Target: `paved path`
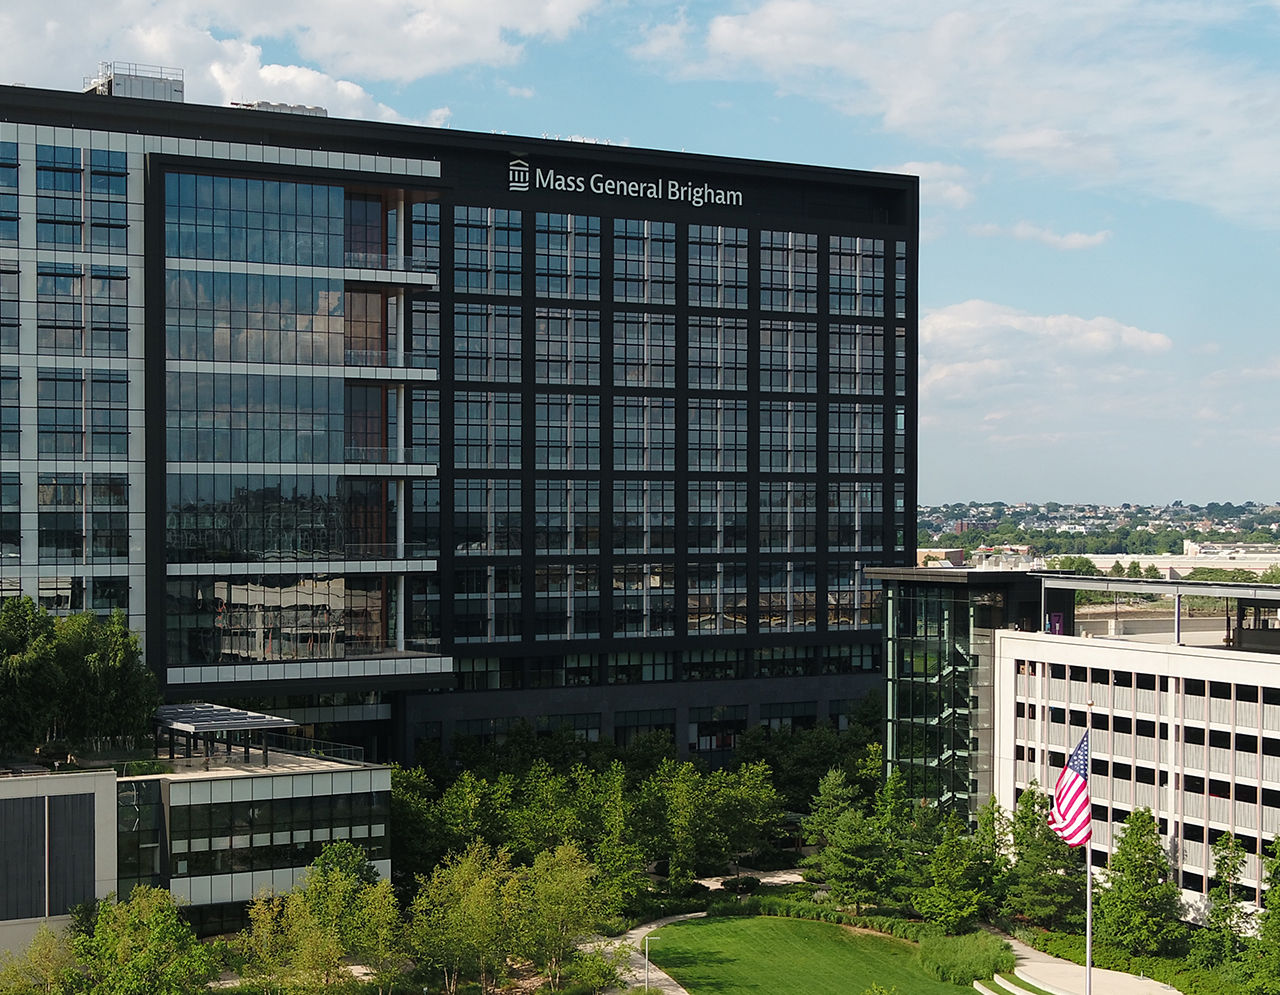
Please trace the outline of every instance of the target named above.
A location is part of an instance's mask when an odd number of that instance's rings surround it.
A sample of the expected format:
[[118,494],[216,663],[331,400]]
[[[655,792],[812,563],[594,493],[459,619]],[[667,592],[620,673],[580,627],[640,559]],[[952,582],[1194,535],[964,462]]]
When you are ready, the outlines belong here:
[[[646,969],[644,951],[644,937],[649,933],[661,927],[674,922],[706,916],[705,911],[687,914],[669,916],[640,926],[627,932],[621,939],[634,947],[630,962],[630,975],[625,979],[629,987],[639,987],[645,984]],[[650,961],[648,968],[648,982],[650,987],[672,995],[688,995],[687,991],[673,979]]]
[[[1048,955],[1010,937],[1005,937],[1014,949],[1016,960],[1015,975],[1055,995],[1085,995],[1085,970],[1083,966]],[[1093,971],[1093,991],[1099,995],[1166,995],[1177,990],[1153,980],[1095,967]]]

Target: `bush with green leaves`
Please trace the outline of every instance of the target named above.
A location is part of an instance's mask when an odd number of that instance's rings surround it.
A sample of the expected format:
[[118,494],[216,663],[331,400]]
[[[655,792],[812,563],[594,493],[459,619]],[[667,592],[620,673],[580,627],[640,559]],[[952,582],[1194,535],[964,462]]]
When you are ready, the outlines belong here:
[[925,936],[921,938],[918,956],[921,966],[936,979],[960,985],[970,985],[976,980],[991,979],[996,973],[1012,971],[1015,965],[1015,956],[1009,944],[997,936],[982,931],[959,936]]

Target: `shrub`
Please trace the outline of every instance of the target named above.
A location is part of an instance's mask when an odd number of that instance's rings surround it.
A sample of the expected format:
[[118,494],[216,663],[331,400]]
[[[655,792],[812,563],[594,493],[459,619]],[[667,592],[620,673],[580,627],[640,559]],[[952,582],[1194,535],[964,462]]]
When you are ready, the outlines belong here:
[[723,879],[722,886],[725,890],[740,894],[751,894],[759,889],[761,882],[758,877],[747,875],[742,875],[735,877]]
[[1008,943],[992,934],[978,932],[959,936],[925,936],[921,938],[918,959],[924,970],[939,980],[969,987],[975,980],[991,979],[998,972],[1009,972],[1015,967],[1015,957]]

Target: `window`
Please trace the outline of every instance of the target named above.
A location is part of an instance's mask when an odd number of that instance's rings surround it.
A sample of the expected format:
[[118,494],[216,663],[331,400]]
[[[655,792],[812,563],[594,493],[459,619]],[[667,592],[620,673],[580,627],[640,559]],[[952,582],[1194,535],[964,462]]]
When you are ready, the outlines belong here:
[[16,142],[0,142],[0,189],[17,189],[18,183],[18,146]]
[[37,345],[42,353],[55,354],[81,354],[83,350],[83,280],[81,267],[77,265],[42,262],[37,270]]
[[614,315],[614,383],[620,386],[641,387],[675,387],[675,319],[671,315],[619,312]]
[[38,542],[40,563],[56,563],[83,562],[85,547],[85,497],[83,479],[80,474],[40,474],[38,478]]
[[19,339],[19,273],[15,263],[0,261],[0,350],[17,351]]
[[519,382],[521,375],[521,312],[519,307],[461,304],[455,309],[454,330],[454,374],[457,379],[508,382]]
[[759,621],[761,631],[811,631],[816,625],[816,569],[813,563],[781,562],[772,564],[762,563],[760,568]]
[[598,552],[600,547],[600,506],[599,485],[598,481],[568,480],[538,480],[535,485],[534,546],[540,552],[569,553]]
[[675,228],[674,223],[616,219],[614,223],[614,272],[613,295],[616,302],[675,304]]
[[[885,297],[884,273],[885,244],[883,239],[862,238],[851,236],[830,236],[829,312],[833,314],[884,317]],[[905,268],[903,291],[905,294]]]
[[760,484],[760,549],[786,551],[814,550],[816,543],[816,521],[817,511],[816,490],[812,484],[791,482],[769,482]]
[[123,456],[127,454],[128,438],[128,375],[126,371],[93,371],[90,375],[89,419],[90,423],[89,453],[95,456]]
[[88,303],[87,308],[90,326],[88,352],[95,355],[125,355],[128,351],[128,283],[127,270],[123,267],[94,267],[90,272]]
[[811,322],[800,322],[763,320],[760,324],[760,387],[766,391],[814,391],[817,386],[817,338],[816,325]]
[[37,389],[37,402],[38,452],[42,455],[82,456],[84,451],[83,371],[77,370],[63,370],[41,369],[38,374]]
[[830,389],[834,393],[878,394],[884,392],[885,376],[884,331],[878,327],[832,323],[829,336],[829,349]]
[[790,232],[761,231],[760,306],[767,310],[817,312],[817,236]]
[[455,552],[460,555],[519,552],[522,547],[521,493],[519,480],[499,479],[495,480],[458,480],[454,487],[454,530]]
[[590,396],[538,394],[535,403],[535,466],[539,469],[564,469],[569,470],[600,469],[600,398]]
[[7,564],[20,563],[21,551],[20,504],[20,481],[19,474],[15,472],[0,473],[0,562]]
[[675,414],[674,399],[658,397],[616,397],[614,404],[614,451],[613,464],[616,469],[655,470],[675,470]]
[[[830,468],[833,472],[846,473],[860,472],[877,473],[883,471],[884,457],[884,418],[882,405],[833,403],[829,411],[829,450]],[[894,438],[904,437],[905,431]]]
[[535,216],[535,291],[542,296],[597,300],[600,296],[600,218],[538,212]]
[[747,377],[747,329],[745,320],[738,318],[695,316],[689,318],[688,387],[695,388],[735,390],[745,389]]
[[[618,635],[669,635],[674,633],[675,618],[674,579],[674,566],[670,564],[614,564],[613,571],[613,600],[614,632]],[[672,679],[668,676],[658,679]]]
[[817,458],[817,405],[811,402],[767,401],[761,403],[760,456],[760,469],[764,471],[785,471],[802,472],[815,470]]
[[171,172],[165,175],[165,255],[170,258],[205,259],[340,267],[344,265],[345,206],[343,187],[320,184]]
[[[14,194],[0,193],[0,242],[16,243],[18,239],[19,221],[18,196]],[[5,168],[0,165],[0,172]]]
[[460,292],[504,294],[519,294],[521,290],[521,215],[519,211],[457,206],[454,210],[454,289]]
[[699,307],[742,308],[747,307],[748,278],[748,250],[746,229],[699,225],[690,225],[688,231],[688,292],[690,305]]
[[690,471],[743,471],[747,470],[748,434],[747,405],[746,400],[729,400],[694,398],[689,401],[688,441],[689,445],[688,463]]
[[519,468],[521,464],[521,400],[517,393],[488,393],[460,391],[455,395],[454,410],[454,440],[456,465],[460,467],[487,468]]
[[747,548],[748,518],[747,485],[741,482],[721,481],[691,481],[688,486],[687,540],[690,552],[742,552]]
[[[747,595],[747,565],[745,561],[700,561],[688,563],[687,628],[690,633],[715,633],[744,631],[747,623],[746,599]],[[736,666],[728,676],[739,676]],[[686,671],[686,678],[693,679],[690,674]]]
[[600,383],[600,319],[598,311],[539,308],[536,313],[535,328],[535,376],[538,383],[595,385]]
[[621,480],[614,483],[613,500],[613,549],[620,552],[673,552],[675,545],[675,500],[674,483],[667,481]]
[[20,452],[20,387],[21,377],[17,368],[2,368],[0,372],[0,455],[17,457]]

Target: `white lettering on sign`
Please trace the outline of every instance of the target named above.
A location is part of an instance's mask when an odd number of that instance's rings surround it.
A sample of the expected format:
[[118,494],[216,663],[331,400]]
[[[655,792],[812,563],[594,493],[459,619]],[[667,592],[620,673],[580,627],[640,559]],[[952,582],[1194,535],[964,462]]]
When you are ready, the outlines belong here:
[[615,177],[599,172],[587,176],[562,172],[554,168],[547,169],[532,167],[523,160],[512,160],[508,165],[510,191],[525,192],[531,189],[583,193],[604,196],[646,200],[664,200],[688,204],[699,208],[705,205],[743,206],[742,190],[717,187],[705,182],[685,181],[674,179],[639,180]]

